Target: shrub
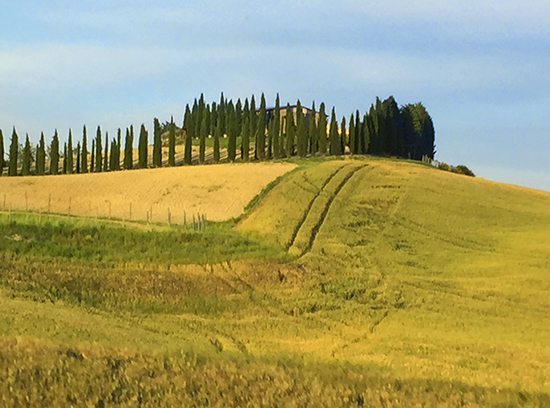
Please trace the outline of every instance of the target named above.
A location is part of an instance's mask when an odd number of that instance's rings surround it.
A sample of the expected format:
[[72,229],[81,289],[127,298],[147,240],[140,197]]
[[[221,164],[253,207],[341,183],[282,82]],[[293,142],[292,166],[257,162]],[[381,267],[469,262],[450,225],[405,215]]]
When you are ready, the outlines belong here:
[[467,166],[463,165],[457,165],[453,170],[453,172],[460,174],[467,175],[465,176],[475,177],[475,175]]
[[442,162],[440,163],[438,168],[441,170],[448,171],[452,170],[451,169],[450,165],[445,162]]

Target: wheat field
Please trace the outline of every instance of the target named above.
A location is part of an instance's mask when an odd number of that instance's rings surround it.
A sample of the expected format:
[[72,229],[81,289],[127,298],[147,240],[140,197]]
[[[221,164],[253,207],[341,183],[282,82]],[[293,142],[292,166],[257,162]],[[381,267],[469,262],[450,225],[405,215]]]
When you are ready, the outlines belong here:
[[90,217],[109,218],[127,220],[150,220],[154,222],[164,222],[183,223],[184,217],[189,221],[196,214],[205,215],[209,220],[220,221],[239,216],[247,203],[271,181],[294,168],[295,164],[285,163],[249,163],[245,164],[224,164],[136,170],[104,173],[25,177],[0,177],[0,204],[3,210],[24,210]]

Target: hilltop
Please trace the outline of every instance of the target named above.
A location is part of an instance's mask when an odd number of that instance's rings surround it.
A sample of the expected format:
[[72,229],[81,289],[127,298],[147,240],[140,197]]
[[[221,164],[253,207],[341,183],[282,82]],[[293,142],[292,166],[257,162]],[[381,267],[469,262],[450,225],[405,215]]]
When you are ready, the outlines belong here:
[[[41,384],[31,396],[32,401],[75,401],[81,404],[131,405],[138,398],[146,407],[185,403],[190,405],[331,406],[546,406],[550,401],[550,307],[547,302],[550,283],[550,193],[445,172],[417,163],[360,157],[298,160],[298,165],[264,190],[238,222],[213,223],[201,234],[176,225],[166,230],[140,231],[102,222],[42,220],[26,215],[3,215],[0,234],[0,332],[3,345],[0,360],[18,375],[1,378],[0,395],[28,395],[27,383]],[[243,172],[236,185],[246,184],[250,172]],[[197,169],[216,169],[225,174],[223,166],[203,166]],[[74,379],[71,387],[63,380],[69,375]],[[52,379],[45,372],[62,373]],[[230,190],[223,199],[231,201]]]

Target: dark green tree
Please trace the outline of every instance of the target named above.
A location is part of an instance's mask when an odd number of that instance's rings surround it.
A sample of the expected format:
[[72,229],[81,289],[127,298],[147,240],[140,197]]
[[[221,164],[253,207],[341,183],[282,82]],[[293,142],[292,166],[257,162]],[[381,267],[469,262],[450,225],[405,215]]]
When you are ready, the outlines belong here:
[[206,115],[204,115],[203,114],[200,128],[199,141],[199,163],[204,163],[205,161],[206,141],[208,130]]
[[343,154],[345,151],[345,147],[347,144],[347,129],[345,116],[343,116],[341,121],[340,130],[340,154]]
[[83,127],[82,152],[81,150],[81,173],[88,173],[88,159],[87,138],[87,130],[85,124]]
[[162,167],[162,147],[161,132],[159,120],[156,118],[154,118],[154,129],[153,136],[154,134],[153,149],[153,167]]
[[175,129],[175,124],[172,115],[171,119],[169,131],[169,137],[168,158],[168,165],[171,166],[175,166],[175,148],[176,144]]
[[306,124],[302,106],[300,101],[298,99],[296,106],[296,129],[297,155],[304,158],[307,154],[308,146],[308,137]]
[[4,139],[3,134],[1,128],[0,130],[0,178],[3,174],[3,170],[5,166],[5,162],[4,157],[5,157],[4,144]]
[[39,175],[44,175],[45,173],[45,144],[44,135],[42,131],[41,133],[41,137],[39,143],[37,147],[36,156],[36,174]]
[[114,169],[112,169],[116,171],[120,170],[120,163],[121,143],[121,136],[122,136],[120,127],[119,129],[118,127],[117,134],[116,151],[114,165]]
[[11,142],[10,147],[10,152],[8,172],[8,176],[17,176],[18,168],[18,163],[19,143],[18,136],[15,127],[13,129]]
[[349,150],[350,154],[357,154],[356,141],[356,133],[355,122],[355,118],[354,114],[351,114],[349,122],[349,127],[348,142]]
[[147,168],[148,164],[148,133],[146,129],[144,124],[142,124],[140,130],[139,142],[138,149],[138,167],[141,169]]
[[273,134],[272,138],[273,138],[272,144],[273,156],[274,159],[279,159],[281,156],[281,129],[280,106],[280,101],[279,94],[277,94],[273,115],[272,122],[273,120]]
[[287,104],[286,111],[285,125],[286,129],[285,142],[285,153],[286,157],[290,157],[294,155],[295,131],[295,127],[293,110],[289,104]]
[[341,143],[340,136],[338,130],[338,125],[337,121],[334,106],[331,113],[330,129],[329,134],[329,149],[330,155],[342,155],[341,147]]
[[260,160],[265,160],[265,154],[266,142],[265,138],[266,130],[266,103],[264,94],[262,92],[259,111],[257,117],[257,128],[256,135],[257,133],[256,150],[256,157]]
[[72,174],[73,172],[74,167],[73,158],[73,149],[72,132],[70,128],[69,130],[69,134],[67,148],[67,157],[66,159],[67,163],[66,168],[67,166],[66,173],[68,174]]
[[325,111],[325,104],[321,102],[319,113],[319,121],[318,125],[319,137],[318,142],[319,148],[318,150],[321,155],[325,155],[327,152],[327,117]]
[[124,169],[132,169],[133,167],[133,127],[131,127],[131,132],[127,127],[126,132],[125,142],[124,157]]
[[110,171],[114,171],[118,170],[116,168],[118,160],[117,155],[117,140],[113,138],[111,142],[111,148],[109,160],[109,169]]
[[50,175],[57,175],[59,172],[59,161],[60,157],[59,146],[59,139],[57,130],[55,130],[53,138],[50,147]]
[[66,142],[64,143],[63,152],[62,170],[62,174],[67,174],[67,144]]
[[80,142],[77,143],[76,154],[76,172],[77,174],[81,173],[81,147]]
[[102,134],[100,126],[98,126],[96,134],[95,149],[96,149],[95,160],[95,172],[102,172],[103,168],[103,164],[102,153],[103,152],[102,145]]
[[246,115],[243,119],[243,122],[241,134],[241,156],[243,161],[249,161],[250,141],[250,117]]
[[23,151],[22,172],[22,176],[26,176],[30,175],[30,173],[32,162],[32,148],[29,139],[28,135],[27,133],[25,143]]
[[[191,111],[188,104],[185,111],[183,127],[185,134],[184,159],[184,163],[189,165],[192,164],[192,149],[193,127],[193,120]],[[218,118],[219,121],[219,115]]]
[[315,101],[312,104],[312,110],[309,117],[308,140],[309,138],[308,144],[309,150],[308,150],[311,155],[315,154],[318,150],[318,142],[319,134],[316,123],[316,117],[317,115],[315,109]]
[[105,147],[103,159],[103,172],[105,172],[109,171],[109,162],[110,158],[109,153],[109,137],[108,132],[106,132],[105,137],[105,141],[104,145]]
[[220,161],[220,138],[222,137],[221,132],[222,127],[220,123],[215,127],[214,131],[213,150],[213,159],[216,164]]
[[94,172],[95,166],[95,150],[96,152],[95,143],[95,139],[92,139],[91,153],[90,168],[90,172]]

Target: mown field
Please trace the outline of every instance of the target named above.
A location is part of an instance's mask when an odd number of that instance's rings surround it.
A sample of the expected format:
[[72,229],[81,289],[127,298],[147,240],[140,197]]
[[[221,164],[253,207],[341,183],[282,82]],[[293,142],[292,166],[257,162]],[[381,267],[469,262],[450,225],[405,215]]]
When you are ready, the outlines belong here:
[[476,407],[550,407],[550,194],[453,174],[401,161],[347,158],[336,160],[310,159],[269,187],[240,220],[208,224],[204,232],[181,226],[129,224],[23,213],[0,214],[0,406],[273,406]]

